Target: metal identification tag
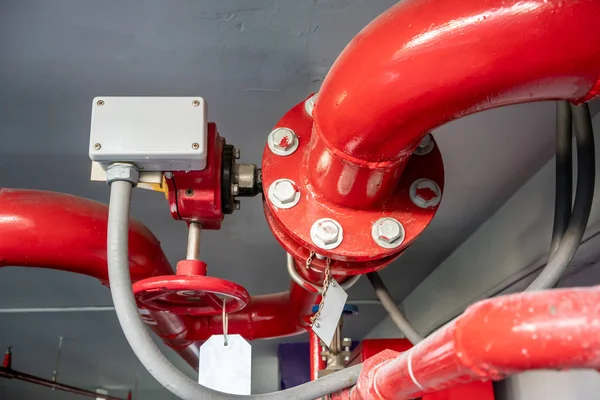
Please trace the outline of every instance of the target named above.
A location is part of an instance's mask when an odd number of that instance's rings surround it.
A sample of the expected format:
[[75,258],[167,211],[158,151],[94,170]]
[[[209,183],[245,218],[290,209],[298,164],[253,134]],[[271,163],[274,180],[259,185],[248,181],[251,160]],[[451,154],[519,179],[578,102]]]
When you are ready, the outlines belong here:
[[231,335],[213,335],[200,347],[199,356],[199,375],[198,382],[203,385],[212,389],[232,394],[247,395],[251,395],[251,345],[238,334]]
[[333,277],[324,294],[323,306],[321,311],[317,318],[313,321],[312,329],[323,342],[325,344],[330,345],[339,322],[348,296],[342,287],[341,287]]

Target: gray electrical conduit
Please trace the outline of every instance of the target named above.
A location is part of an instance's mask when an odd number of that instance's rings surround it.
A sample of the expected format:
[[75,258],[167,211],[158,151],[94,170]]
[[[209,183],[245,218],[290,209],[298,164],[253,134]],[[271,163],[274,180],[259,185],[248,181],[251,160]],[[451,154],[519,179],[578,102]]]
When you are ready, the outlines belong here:
[[[550,259],[542,271],[525,291],[537,291],[554,287],[569,264],[578,248],[586,229],[592,207],[595,181],[595,152],[593,130],[588,104],[583,104],[578,106],[571,106],[575,128],[575,134],[577,150],[577,180],[575,200],[572,213],[566,230],[555,252],[551,249]],[[556,237],[554,234],[553,245]]]
[[371,272],[366,274],[368,279],[374,290],[376,295],[384,308],[388,313],[390,317],[397,327],[412,344],[415,345],[423,340],[423,338],[412,326],[400,310],[377,272]]
[[354,385],[358,378],[362,365],[357,365],[329,375],[314,381],[283,391],[259,395],[233,395],[213,390],[199,384],[185,375],[169,362],[155,344],[144,324],[141,320],[132,290],[129,269],[128,240],[128,226],[132,184],[125,181],[114,181],[111,185],[108,224],[108,268],[111,294],[119,322],[129,344],[141,363],[156,380],[173,394],[185,400],[257,399],[262,400],[312,400]]

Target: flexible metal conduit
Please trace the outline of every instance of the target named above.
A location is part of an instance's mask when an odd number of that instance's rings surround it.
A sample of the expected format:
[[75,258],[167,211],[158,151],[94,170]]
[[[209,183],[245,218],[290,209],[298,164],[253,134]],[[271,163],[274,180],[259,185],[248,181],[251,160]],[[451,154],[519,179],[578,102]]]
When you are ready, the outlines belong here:
[[132,290],[128,264],[128,232],[129,214],[132,184],[124,181],[114,181],[111,186],[108,226],[108,268],[113,301],[121,327],[132,349],[142,364],[156,380],[175,395],[185,400],[193,400],[202,399],[211,400],[234,399],[265,399],[282,400],[289,399],[312,400],[355,384],[362,365],[355,366],[312,382],[279,392],[261,395],[245,396],[227,394],[210,389],[195,382],[182,373],[168,361],[155,344],[140,317]]

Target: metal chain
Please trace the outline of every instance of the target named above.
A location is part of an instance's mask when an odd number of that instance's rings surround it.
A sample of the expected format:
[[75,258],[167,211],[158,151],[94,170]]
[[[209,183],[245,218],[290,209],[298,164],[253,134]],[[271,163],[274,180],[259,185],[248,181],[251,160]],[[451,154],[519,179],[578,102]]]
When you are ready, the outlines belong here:
[[305,266],[306,269],[310,269],[310,266],[315,255],[315,253],[314,252],[310,252],[309,256],[306,261]]
[[[327,258],[326,261],[326,268],[324,272],[323,287],[323,291],[319,305],[319,306],[316,312],[310,319],[312,325],[317,327],[319,327],[317,322],[316,326],[315,322],[321,313],[323,308],[327,290],[331,282],[331,273],[330,269],[331,263],[331,259]],[[308,259],[307,262],[308,264]]]

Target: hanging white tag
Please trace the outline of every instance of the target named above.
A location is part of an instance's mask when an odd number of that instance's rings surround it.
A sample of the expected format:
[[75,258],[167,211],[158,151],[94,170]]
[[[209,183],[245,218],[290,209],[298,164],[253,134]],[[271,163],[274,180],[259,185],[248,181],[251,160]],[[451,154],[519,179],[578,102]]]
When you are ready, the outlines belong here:
[[225,346],[225,337],[222,335],[213,335],[200,347],[199,356],[199,383],[212,389],[232,394],[247,395],[251,395],[251,345],[238,334],[227,335],[227,346]]
[[332,278],[326,291],[322,310],[317,319],[313,322],[312,329],[317,335],[328,347],[330,345],[343,312],[344,306],[348,296],[342,287]]

